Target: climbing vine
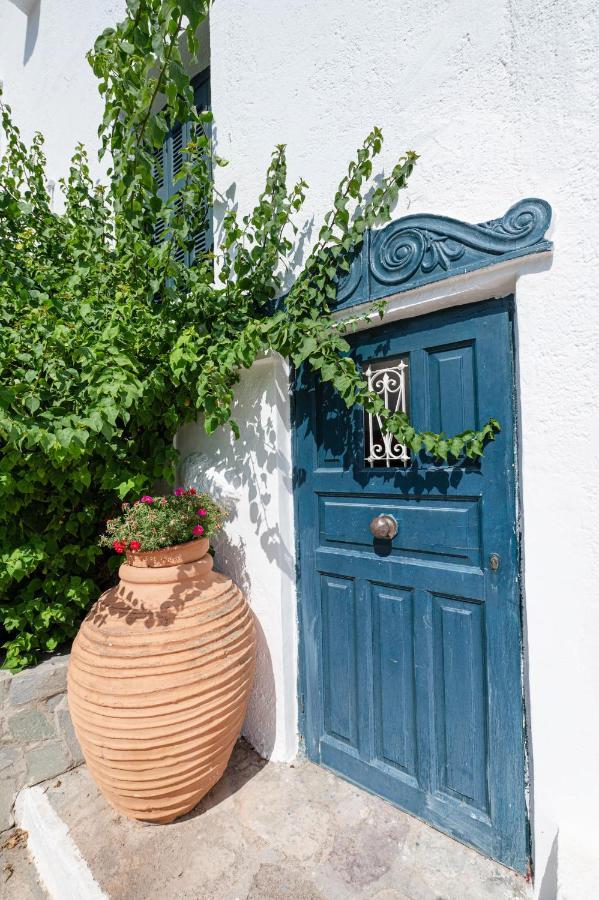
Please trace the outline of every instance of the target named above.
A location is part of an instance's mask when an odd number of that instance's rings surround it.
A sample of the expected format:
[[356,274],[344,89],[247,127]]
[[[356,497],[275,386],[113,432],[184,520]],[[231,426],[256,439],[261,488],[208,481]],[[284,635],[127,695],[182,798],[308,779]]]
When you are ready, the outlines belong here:
[[[336,320],[329,310],[340,278],[368,229],[386,222],[417,161],[415,152],[406,152],[386,175],[373,168],[384,142],[380,129],[374,127],[349,164],[309,255],[281,304],[274,303],[283,293],[307,188],[303,179],[288,187],[284,145],[274,148],[261,194],[251,212],[241,216],[225,197],[218,198],[225,209],[216,249],[197,254],[191,266],[184,263],[214,201],[214,170],[226,163],[215,154],[209,138],[211,113],[196,111],[184,53],[193,61],[199,50],[197,34],[209,6],[196,0],[128,0],[125,21],[101,34],[88,57],[104,100],[104,115],[99,129],[100,151],[107,173],[103,184],[95,184],[85,149],[78,145],[61,186],[63,208],[58,213],[49,202],[42,136],[25,145],[8,107],[0,95],[4,152],[0,162],[0,608],[7,668],[18,669],[72,638],[85,608],[111,576],[110,563],[97,545],[96,533],[115,511],[115,497],[125,500],[162,479],[171,479],[176,456],[172,440],[179,426],[201,415],[208,433],[227,423],[237,433],[231,407],[239,373],[264,352],[275,351],[318,372],[350,406],[356,403],[385,420],[385,428],[415,452],[424,449],[438,459],[481,456],[484,444],[500,428],[496,420],[454,436],[417,432],[403,413],[390,414],[351,359],[345,335],[352,323]],[[175,122],[191,122],[193,138],[186,146],[173,197],[161,197],[156,151]]]

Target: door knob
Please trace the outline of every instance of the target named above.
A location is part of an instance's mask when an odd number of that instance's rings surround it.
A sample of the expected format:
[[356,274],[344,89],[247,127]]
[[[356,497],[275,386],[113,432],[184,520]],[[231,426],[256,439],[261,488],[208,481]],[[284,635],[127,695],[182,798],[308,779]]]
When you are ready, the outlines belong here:
[[398,525],[396,520],[392,515],[386,514],[380,514],[372,519],[370,523],[370,530],[374,537],[378,539],[388,540],[392,540],[398,532]]

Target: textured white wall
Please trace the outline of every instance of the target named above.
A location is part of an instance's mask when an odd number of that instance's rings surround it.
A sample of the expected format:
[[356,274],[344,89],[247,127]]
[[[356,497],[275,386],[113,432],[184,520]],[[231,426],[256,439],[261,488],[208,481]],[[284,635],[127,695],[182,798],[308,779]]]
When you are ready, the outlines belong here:
[[[68,163],[77,143],[82,142],[90,152],[90,169],[94,177],[102,177],[107,163],[98,164],[96,152],[98,126],[101,120],[103,108],[95,77],[85,57],[99,34],[123,18],[126,0],[0,0],[0,79],[3,83],[4,99],[12,108],[15,121],[21,129],[23,138],[28,142],[36,131],[41,131],[46,140],[45,149],[49,179],[56,183],[68,170]],[[203,26],[201,34],[203,49],[199,63],[194,69],[194,74],[209,64],[208,28]],[[60,208],[59,192],[56,188],[55,197]]]
[[260,360],[243,376],[236,394],[233,416],[240,426],[240,438],[236,441],[228,428],[207,436],[200,425],[187,426],[179,433],[177,444],[182,460],[180,478],[182,485],[203,487],[221,499],[229,511],[226,533],[216,544],[215,566],[233,577],[249,597],[257,620],[258,632],[257,676],[244,729],[249,740],[264,756],[277,760],[291,760],[297,751],[297,642],[291,451],[289,412],[288,366],[279,356]]
[[[0,0],[0,77],[4,86],[4,99],[12,108],[15,119],[25,139],[29,140],[37,129],[45,135],[49,177],[54,181],[66,174],[68,161],[77,143],[81,142],[92,151],[97,146],[97,130],[102,114],[101,100],[96,88],[96,81],[85,55],[101,32],[122,17],[126,0],[101,0],[97,2],[82,2],[78,0],[32,0],[27,5],[20,0]],[[95,153],[90,152],[91,172],[99,175],[103,169],[95,163]]]
[[[349,157],[373,123],[383,126],[387,140],[383,160],[388,167],[405,146],[423,155],[396,213],[430,211],[477,222],[499,215],[522,196],[539,195],[553,204],[555,255],[551,270],[521,279],[517,290],[520,381],[526,656],[536,889],[543,899],[585,900],[596,895],[599,830],[593,813],[599,806],[599,726],[596,700],[599,684],[598,506],[599,308],[596,302],[598,223],[597,177],[599,16],[593,0],[494,0],[425,0],[411,4],[394,0],[267,0],[220,0],[212,10],[211,40],[212,91],[219,151],[231,164],[217,173],[222,190],[233,184],[240,208],[245,211],[258,193],[272,147],[280,141],[288,144],[290,178],[305,175],[311,186],[306,212],[306,226],[316,228]],[[246,575],[265,636],[256,699],[246,727],[252,740],[283,758],[294,750],[295,653],[292,598],[288,575],[292,549],[288,487],[265,468],[264,456],[288,459],[285,403],[272,391],[286,392],[282,369],[272,381],[266,363],[243,377],[239,393],[240,411],[266,399],[255,431],[244,438],[256,476],[248,476],[224,437],[208,441],[192,428],[183,436],[185,450],[206,450],[225,460],[233,482],[243,477],[230,539],[237,548],[245,542]],[[76,139],[93,144],[100,107],[83,53],[123,7],[122,0],[40,0],[38,37],[31,51],[33,26],[9,0],[0,0],[0,74],[27,135],[36,125],[46,132],[51,173],[58,176]],[[257,450],[271,430],[268,420],[275,408],[280,435],[269,452]],[[277,519],[286,522],[276,555],[269,548],[269,533]],[[275,717],[264,715],[275,692]],[[222,563],[240,572],[239,557]],[[273,680],[268,681],[267,645]]]

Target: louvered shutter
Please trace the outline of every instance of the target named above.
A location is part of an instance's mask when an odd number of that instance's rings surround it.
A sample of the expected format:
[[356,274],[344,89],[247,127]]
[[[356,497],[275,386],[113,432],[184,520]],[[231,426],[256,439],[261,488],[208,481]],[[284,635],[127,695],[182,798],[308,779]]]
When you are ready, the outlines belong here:
[[[213,244],[212,217],[212,207],[207,207],[205,211],[204,226],[195,233],[191,250],[189,256],[189,263],[191,264],[196,256],[205,252],[211,248]],[[204,111],[210,109],[210,82],[209,71],[197,77],[193,83],[195,106],[200,111]],[[205,126],[208,138],[211,132],[210,125]]]
[[[166,200],[169,196],[168,179],[168,153],[167,138],[161,147],[154,149],[154,159],[153,174],[158,187],[157,193],[162,200]],[[154,241],[157,243],[163,239],[164,235],[165,223],[163,217],[158,217],[155,224],[154,231]]]
[[[154,150],[154,176],[157,180],[159,197],[164,200],[175,195],[180,186],[177,182],[177,176],[180,172],[184,157],[185,147],[191,137],[191,123],[176,124],[168,133],[161,148]],[[175,248],[175,258],[190,265],[198,254],[203,253],[212,246],[212,209],[206,208],[205,225],[193,237],[190,250],[185,251],[180,247]],[[204,72],[193,81],[195,104],[199,110],[210,109],[210,87],[209,72]],[[155,225],[154,238],[157,242],[165,238],[165,222],[160,218]]]
[[182,166],[183,160],[183,145],[184,143],[183,128],[182,124],[176,124],[170,133],[171,162],[173,186],[176,187],[176,181]]

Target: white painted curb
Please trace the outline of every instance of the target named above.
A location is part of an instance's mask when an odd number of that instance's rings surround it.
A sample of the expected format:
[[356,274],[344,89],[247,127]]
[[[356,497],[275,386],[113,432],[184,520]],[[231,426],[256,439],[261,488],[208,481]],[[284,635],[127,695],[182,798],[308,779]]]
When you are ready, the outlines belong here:
[[41,881],[50,896],[51,900],[109,900],[93,877],[79,850],[70,836],[68,828],[52,807],[42,786],[37,785],[24,789],[18,794],[15,805],[15,816],[17,824],[28,832],[28,848],[37,869]]

